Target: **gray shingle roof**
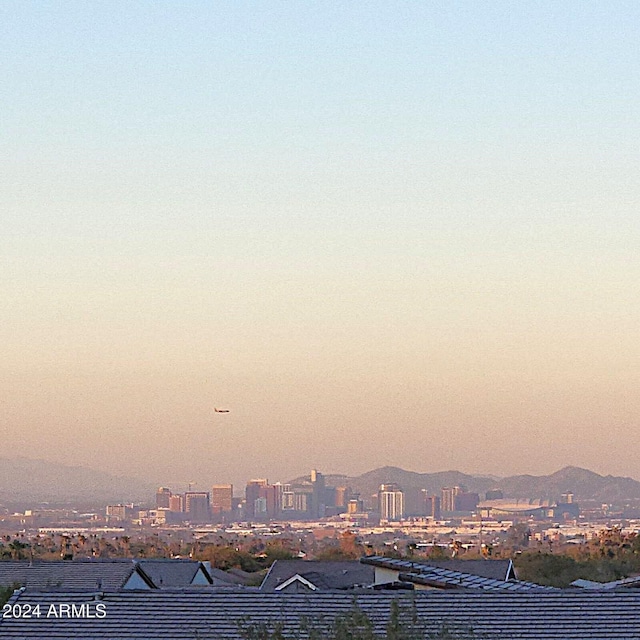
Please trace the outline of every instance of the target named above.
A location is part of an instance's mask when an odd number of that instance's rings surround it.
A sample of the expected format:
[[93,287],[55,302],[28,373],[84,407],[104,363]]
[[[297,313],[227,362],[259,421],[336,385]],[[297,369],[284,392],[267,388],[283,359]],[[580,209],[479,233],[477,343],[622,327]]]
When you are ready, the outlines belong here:
[[137,568],[136,562],[132,560],[104,561],[85,560],[87,561],[0,561],[0,586],[11,586],[16,583],[29,589],[48,590],[59,588],[70,590],[87,590],[92,591],[98,589],[116,590],[122,588],[136,570],[146,583],[150,579]]
[[400,581],[447,589],[458,588],[489,590],[517,591],[534,590],[552,590],[552,587],[546,587],[529,582],[497,580],[479,575],[437,567],[426,563],[395,559],[377,556],[361,558],[361,563],[398,571]]
[[234,573],[215,568],[208,568],[208,572],[213,582],[213,586],[231,586],[235,587],[247,584],[248,580]]
[[457,559],[435,560],[428,559],[423,562],[434,567],[476,575],[497,580],[505,580],[515,578],[515,574],[511,560],[493,559],[469,559],[471,560]]
[[140,566],[158,588],[187,586],[191,584],[198,571],[202,570],[207,581],[211,582],[210,577],[204,566],[199,561],[176,559],[145,559],[137,561]]
[[355,586],[370,585],[374,582],[374,569],[357,561],[318,561],[296,560],[277,560],[273,564],[261,585],[260,589],[264,591],[272,591],[296,574],[303,576],[322,590],[333,589],[341,590],[350,589]]
[[[103,594],[101,600],[93,600],[91,594],[26,592],[12,599],[11,603],[41,605],[41,618],[0,619],[0,635],[3,639],[134,640],[239,640],[238,625],[242,620],[271,623],[282,621],[291,629],[303,618],[329,621],[349,611],[355,602],[372,620],[378,633],[383,633],[394,599],[406,612],[413,606],[418,619],[426,630],[436,631],[445,623],[456,628],[472,628],[477,637],[494,640],[640,640],[640,593],[630,590],[598,592],[580,590],[515,592],[433,591],[401,595],[384,593],[358,594],[338,592],[322,592],[305,595],[268,592],[192,590],[123,591]],[[105,618],[55,618],[44,615],[51,604],[84,604],[94,613],[98,604],[105,605]]]
[[582,579],[578,579],[571,583],[572,586],[579,587],[584,589],[599,590],[605,590],[625,588],[640,588],[640,576],[633,576],[613,581],[605,582],[606,583]]

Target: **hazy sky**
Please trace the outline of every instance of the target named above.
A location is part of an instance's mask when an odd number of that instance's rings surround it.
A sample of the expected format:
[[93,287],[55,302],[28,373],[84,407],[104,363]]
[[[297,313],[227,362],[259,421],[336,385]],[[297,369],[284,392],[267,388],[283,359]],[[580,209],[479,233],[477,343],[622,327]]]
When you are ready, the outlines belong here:
[[[640,3],[631,2],[345,2],[1,1],[0,6],[1,67],[0,114],[0,408],[2,455],[21,455],[159,479],[197,480],[200,485],[258,477],[282,481],[316,467],[326,472],[359,473],[385,463],[424,472],[449,469],[500,474],[552,472],[567,463],[639,478],[640,414]],[[231,411],[214,415],[214,405]]]

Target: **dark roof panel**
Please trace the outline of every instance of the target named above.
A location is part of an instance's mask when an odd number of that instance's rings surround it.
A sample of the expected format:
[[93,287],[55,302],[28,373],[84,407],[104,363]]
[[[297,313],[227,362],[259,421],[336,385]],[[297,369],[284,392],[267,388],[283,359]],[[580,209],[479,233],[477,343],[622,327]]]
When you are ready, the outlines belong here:
[[[0,561],[0,586],[11,586],[16,583],[29,589],[46,590],[57,588],[72,590],[78,589],[91,590],[102,589],[115,590],[123,587],[136,569],[136,563],[132,560],[107,562],[88,560],[84,561]],[[144,580],[148,580],[147,576],[142,576]]]
[[145,560],[137,561],[145,573],[151,578],[153,582],[158,588],[187,586],[191,584],[199,570],[203,569],[205,578],[210,582],[208,574],[200,562],[192,560],[172,559],[157,559]]
[[425,633],[438,631],[444,623],[455,629],[472,629],[475,636],[497,640],[635,640],[640,639],[640,594],[632,590],[590,591],[581,590],[512,592],[506,591],[429,591],[410,594],[321,592],[302,594],[263,592],[165,589],[161,590],[107,592],[103,594],[25,592],[13,599],[11,603],[40,605],[41,613],[61,604],[82,606],[93,616],[100,605],[106,612],[106,618],[57,618],[43,615],[39,618],[5,618],[0,621],[0,636],[4,639],[127,640],[240,640],[239,626],[245,621],[271,624],[282,622],[293,631],[305,618],[318,624],[328,623],[338,615],[348,613],[355,604],[371,618],[377,633],[383,633],[394,601],[398,602],[403,614],[409,616],[414,611]]
[[[318,582],[317,586],[323,590],[338,590],[351,589],[357,586],[370,585],[374,582],[374,569],[357,561],[318,561],[296,560],[277,560],[272,565],[260,588],[263,591],[272,591],[292,577],[297,574],[305,577],[313,574]],[[309,577],[308,579],[315,584],[314,579]]]
[[427,562],[410,562],[379,556],[373,556],[360,559],[365,564],[398,571],[402,581],[435,587],[439,586],[443,587],[472,588],[487,590],[510,590],[514,591],[535,590],[552,590],[553,588],[522,581],[506,581],[502,579],[498,580],[432,565]]

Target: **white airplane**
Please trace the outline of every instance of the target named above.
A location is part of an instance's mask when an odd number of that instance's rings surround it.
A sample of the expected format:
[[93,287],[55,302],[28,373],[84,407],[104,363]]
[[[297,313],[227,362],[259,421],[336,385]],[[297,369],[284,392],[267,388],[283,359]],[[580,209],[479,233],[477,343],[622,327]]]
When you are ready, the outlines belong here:
[[219,409],[214,407],[214,411],[217,413],[227,413],[230,411],[227,409]]

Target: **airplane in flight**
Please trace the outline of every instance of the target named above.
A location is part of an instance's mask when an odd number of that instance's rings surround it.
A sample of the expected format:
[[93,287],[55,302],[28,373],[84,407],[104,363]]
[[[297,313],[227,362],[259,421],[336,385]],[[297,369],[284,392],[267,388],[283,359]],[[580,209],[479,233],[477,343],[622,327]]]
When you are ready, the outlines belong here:
[[217,413],[229,413],[230,410],[226,409],[219,409],[215,407],[214,406],[214,411]]

